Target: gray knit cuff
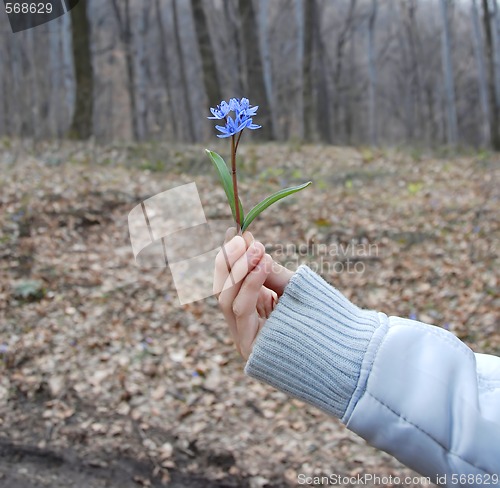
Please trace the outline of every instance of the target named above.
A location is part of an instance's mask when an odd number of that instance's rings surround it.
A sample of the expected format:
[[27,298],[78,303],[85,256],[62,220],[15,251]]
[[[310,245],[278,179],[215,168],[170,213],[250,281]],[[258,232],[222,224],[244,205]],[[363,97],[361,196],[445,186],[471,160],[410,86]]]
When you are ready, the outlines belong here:
[[245,368],[245,374],[267,383],[289,395],[309,403],[334,416],[341,419],[357,386],[364,355],[374,332],[380,324],[377,312],[359,309],[339,292],[306,266],[301,266],[291,279],[277,305],[260,332]]

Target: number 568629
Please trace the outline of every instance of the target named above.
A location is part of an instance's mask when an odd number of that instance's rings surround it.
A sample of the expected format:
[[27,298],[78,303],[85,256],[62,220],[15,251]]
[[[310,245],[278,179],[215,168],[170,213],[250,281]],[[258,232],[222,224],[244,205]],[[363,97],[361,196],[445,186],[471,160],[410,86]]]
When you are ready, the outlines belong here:
[[44,14],[44,13],[48,14],[52,13],[53,7],[51,3],[45,3],[41,2],[37,3],[17,2],[7,2],[5,5],[5,10],[7,14]]

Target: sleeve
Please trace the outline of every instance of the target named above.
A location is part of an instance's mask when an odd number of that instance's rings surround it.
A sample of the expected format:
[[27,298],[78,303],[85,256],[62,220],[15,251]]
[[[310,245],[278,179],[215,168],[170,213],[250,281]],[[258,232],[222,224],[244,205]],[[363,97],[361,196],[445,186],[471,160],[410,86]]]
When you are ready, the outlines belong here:
[[301,266],[292,278],[279,302],[259,334],[245,368],[248,375],[273,386],[289,395],[307,402],[340,419],[349,428],[364,438],[372,445],[389,453],[414,470],[446,486],[500,486],[500,358],[474,353],[451,333],[435,326],[397,317],[388,317],[382,313],[360,309],[306,266]]

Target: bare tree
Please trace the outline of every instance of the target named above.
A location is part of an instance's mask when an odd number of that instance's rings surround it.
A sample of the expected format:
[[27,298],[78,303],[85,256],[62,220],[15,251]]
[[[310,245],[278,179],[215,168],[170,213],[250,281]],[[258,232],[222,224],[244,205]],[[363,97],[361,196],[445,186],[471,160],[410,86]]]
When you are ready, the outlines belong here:
[[273,135],[272,130],[270,106],[265,86],[262,58],[259,45],[257,22],[253,2],[248,0],[239,0],[238,6],[242,25],[242,36],[246,61],[245,65],[248,96],[253,103],[260,106],[259,113],[259,121],[262,125],[262,129],[256,133],[258,138],[271,139]]
[[495,85],[497,105],[498,110],[500,107],[500,31],[499,33],[500,25],[500,14],[498,6],[497,0],[490,0],[491,10],[490,8],[491,25],[492,38],[494,57],[494,63]]
[[179,133],[178,122],[175,116],[175,109],[173,103],[173,98],[171,84],[171,79],[170,75],[171,71],[171,64],[168,55],[167,44],[167,40],[163,18],[163,11],[160,5],[160,0],[155,0],[155,14],[159,35],[160,45],[159,49],[160,63],[160,72],[162,76],[163,83],[163,87],[165,91],[167,104],[170,117],[167,118],[172,121],[172,131],[175,137],[177,137]]
[[139,117],[137,112],[136,93],[136,75],[134,67],[133,45],[133,33],[131,25],[130,0],[122,0],[123,8],[123,13],[118,4],[118,0],[112,0],[112,3],[118,24],[119,36],[123,45],[125,53],[127,80],[127,88],[129,97],[131,124],[132,122],[132,132],[134,139],[139,140],[141,136]]
[[179,25],[180,21],[178,13],[178,9],[177,0],[173,0],[172,4],[173,14],[173,20],[175,44],[180,71],[181,85],[182,95],[185,112],[187,116],[187,134],[185,134],[186,140],[191,141],[196,140],[196,134],[191,103],[188,91],[188,85],[184,54],[182,50],[182,44],[180,34]]
[[473,39],[474,49],[478,72],[478,82],[480,99],[483,118],[481,138],[483,143],[487,144],[491,143],[490,138],[490,134],[489,121],[490,117],[489,113],[487,81],[483,47],[484,45],[477,4],[477,0],[472,0],[471,7],[471,14],[473,26]]
[[376,145],[378,137],[377,131],[376,116],[377,106],[376,108],[377,96],[377,75],[376,68],[375,45],[375,25],[377,14],[377,0],[372,0],[371,4],[371,8],[368,19],[368,56],[369,78],[369,140],[371,145]]
[[317,27],[316,23],[318,16],[316,15],[317,9],[317,0],[305,0],[304,7],[304,34],[303,76],[303,93],[304,125],[304,135],[307,140],[313,139],[315,130],[315,118],[314,95],[313,88],[315,84],[313,59],[314,57],[314,32]]
[[70,133],[71,137],[79,139],[88,139],[92,134],[93,106],[93,72],[91,56],[90,37],[90,28],[87,10],[87,2],[81,2],[71,10],[72,32],[73,57],[76,87],[76,94],[75,107],[71,124]]
[[489,79],[488,83],[489,93],[490,108],[489,112],[490,116],[490,135],[492,147],[496,150],[500,150],[500,138],[498,106],[497,94],[495,87],[495,58],[493,38],[491,17],[491,13],[488,4],[488,0],[482,0],[483,12],[483,20],[486,42],[486,50],[488,62],[488,71]]
[[304,15],[303,0],[295,0],[294,7],[297,35],[296,39],[297,51],[297,57],[296,61],[297,65],[297,97],[296,95],[297,103],[297,127],[298,137],[303,140],[304,136],[304,72],[303,68],[304,60],[304,49],[305,45],[304,36]]
[[241,32],[242,28],[238,8],[238,4],[232,0],[223,0],[224,14],[227,25],[227,37],[231,41],[227,43],[233,48],[233,69],[229,80],[231,93],[235,95],[243,93],[245,89],[244,50],[242,46],[242,37]]
[[[6,69],[5,68],[7,64],[6,55],[4,51],[3,47],[0,47],[0,92],[2,95],[0,102],[0,134],[9,134],[7,119],[8,121],[8,107],[6,94],[8,91],[6,87],[7,85]],[[0,35],[2,34],[0,31]]]
[[331,70],[328,69],[329,62],[327,54],[327,49],[322,34],[322,13],[318,6],[314,12],[317,17],[314,23],[317,27],[313,30],[313,49],[317,54],[315,69],[317,84],[317,100],[316,105],[317,125],[318,133],[322,141],[328,143],[332,143],[331,110],[331,97],[329,88],[330,84]]
[[22,71],[22,60],[20,40],[17,36],[8,45],[9,49],[8,49],[10,64],[10,68],[12,75],[12,97],[10,97],[10,115],[9,120],[12,121],[12,135],[21,136],[26,135],[23,114],[24,116],[24,100],[21,95]]
[[440,0],[443,26],[442,33],[442,52],[443,74],[445,82],[445,98],[447,121],[446,127],[447,131],[447,141],[449,145],[454,146],[458,143],[458,133],[457,118],[455,100],[455,94],[451,53],[450,31],[449,27],[448,8],[448,0]]
[[202,0],[191,0],[191,5],[193,14],[198,45],[202,63],[203,79],[209,107],[215,107],[222,99],[220,84],[218,77],[216,62],[212,43],[208,27],[206,15],[203,7]]
[[72,41],[71,43],[72,33],[71,18],[68,14],[61,17],[61,24],[60,51],[62,54],[62,69],[63,103],[60,105],[63,112],[61,115],[62,119],[62,127],[63,131],[71,124],[72,116],[72,111],[76,106],[76,90],[73,89],[76,83],[73,62]]
[[146,46],[147,42],[146,37],[149,30],[149,19],[150,5],[145,3],[141,7],[137,20],[136,51],[134,58],[134,69],[136,73],[136,88],[135,92],[137,111],[137,121],[139,140],[144,139],[149,132],[148,121],[148,102],[149,94],[147,76],[147,66],[148,62],[146,54]]
[[407,4],[407,12],[405,26],[407,32],[410,56],[409,55],[411,68],[409,72],[411,95],[411,106],[410,131],[409,136],[411,140],[415,138],[421,138],[423,131],[423,115],[422,110],[423,106],[422,99],[422,86],[420,66],[420,39],[418,33],[418,29],[416,12],[417,6],[415,0],[409,0]]
[[338,133],[340,129],[340,112],[341,92],[342,94],[341,86],[344,58],[345,47],[352,33],[355,16],[355,11],[357,3],[357,0],[349,0],[349,7],[346,19],[338,35],[336,45],[336,62],[334,78],[333,106],[334,124],[334,129],[335,133]]
[[48,24],[50,50],[49,59],[49,63],[51,67],[50,80],[50,95],[48,100],[50,113],[48,115],[49,119],[47,124],[50,128],[51,135],[58,138],[62,136],[60,132],[60,114],[62,113],[61,106],[63,102],[62,80],[63,70],[63,57],[60,50],[61,24],[59,21],[53,21]]
[[[270,48],[268,27],[269,5],[269,0],[261,0],[259,14],[259,25],[260,29],[259,34],[260,47],[262,55],[263,77],[266,93],[266,98],[269,105],[269,111],[273,115],[275,103],[274,100],[272,72]],[[271,116],[271,121],[273,138],[276,138],[277,131],[276,126],[276,118]]]
[[348,144],[352,144],[354,135],[355,113],[354,102],[356,86],[356,68],[355,66],[357,54],[356,49],[356,40],[354,39],[356,30],[354,28],[351,37],[349,56],[348,77],[346,97],[346,112],[344,126],[345,124],[345,129],[346,141]]

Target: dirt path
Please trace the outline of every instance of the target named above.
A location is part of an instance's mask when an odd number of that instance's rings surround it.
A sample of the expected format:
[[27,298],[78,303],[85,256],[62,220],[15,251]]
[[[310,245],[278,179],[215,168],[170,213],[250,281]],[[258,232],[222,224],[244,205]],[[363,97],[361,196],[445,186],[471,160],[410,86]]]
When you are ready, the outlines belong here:
[[[324,413],[246,377],[214,298],[180,307],[170,273],[163,269],[141,270],[134,265],[127,228],[127,213],[143,199],[179,184],[196,181],[208,218],[228,217],[224,196],[200,148],[171,148],[159,145],[137,148],[101,148],[67,144],[37,147],[36,155],[21,151],[14,165],[12,149],[0,150],[0,376],[0,487],[127,487],[138,486],[274,488],[297,485],[297,475],[344,475],[417,476],[385,453],[377,452]],[[413,159],[404,153],[316,147],[296,148],[268,145],[242,147],[241,197],[247,206],[280,186],[312,179],[316,187],[255,221],[253,231],[277,258],[288,265],[325,263],[326,255],[309,253],[283,254],[276,244],[345,246],[375,244],[371,256],[350,256],[364,271],[352,274],[328,266],[318,270],[358,305],[445,326],[479,351],[500,354],[498,267],[500,162],[497,156]],[[166,171],[150,172],[159,157],[171,167]],[[400,486],[425,486],[416,482]]]

